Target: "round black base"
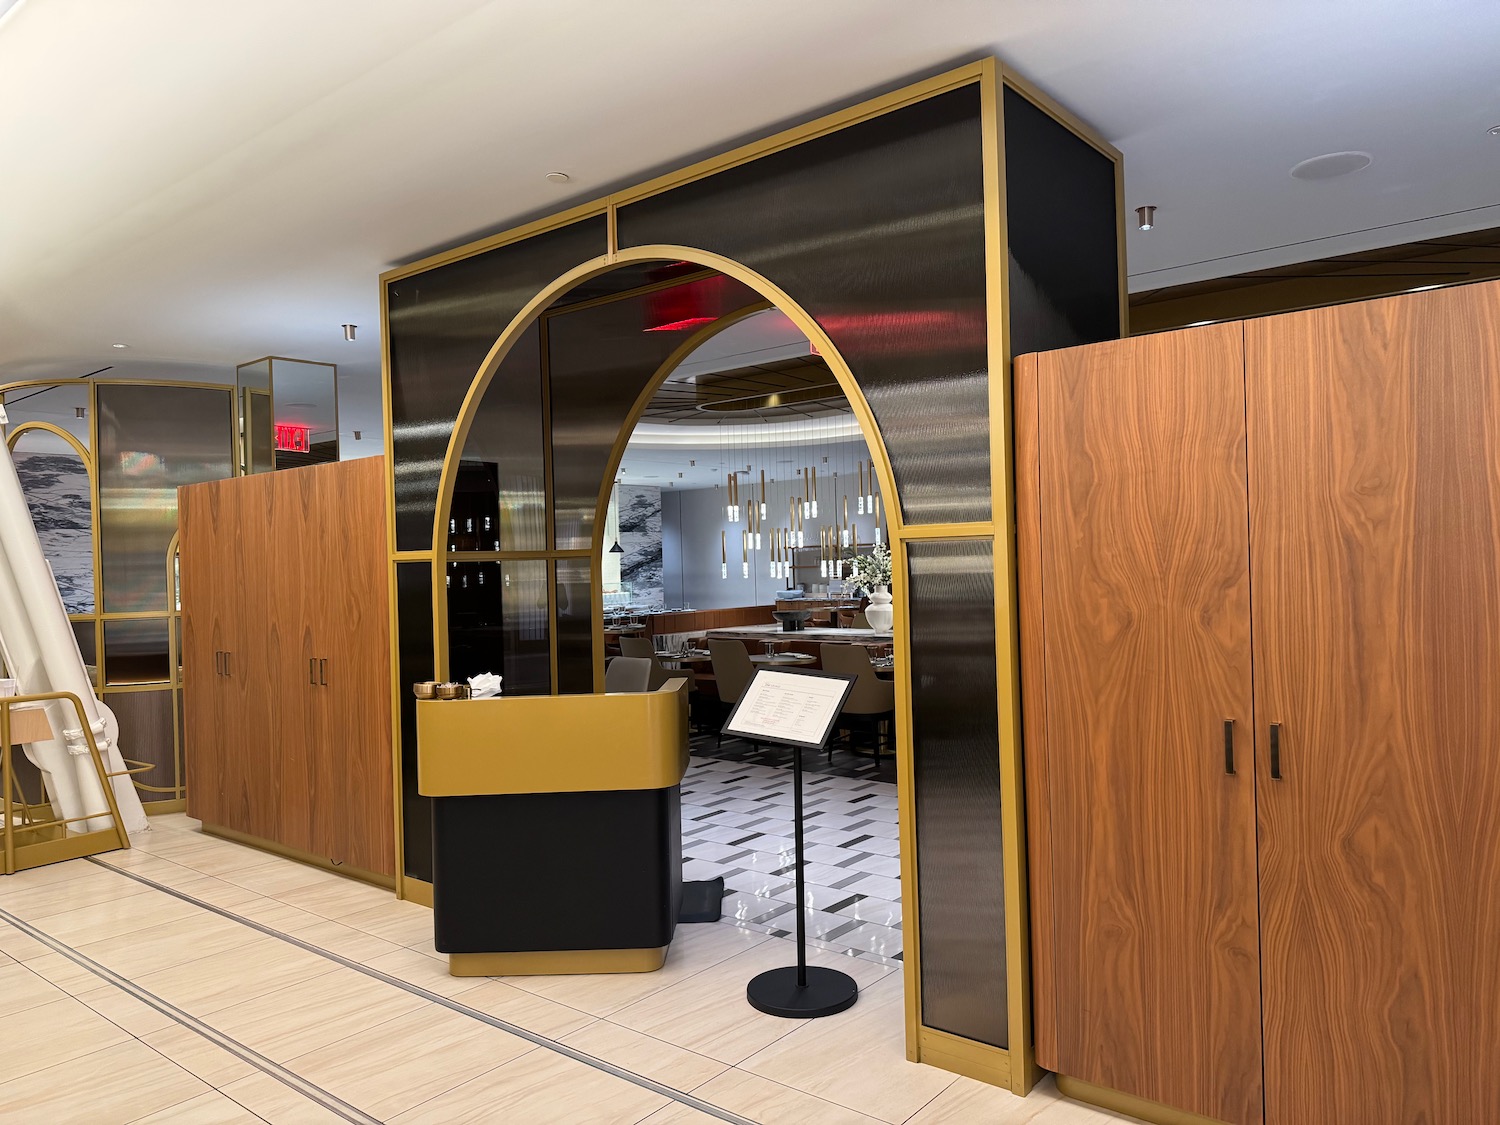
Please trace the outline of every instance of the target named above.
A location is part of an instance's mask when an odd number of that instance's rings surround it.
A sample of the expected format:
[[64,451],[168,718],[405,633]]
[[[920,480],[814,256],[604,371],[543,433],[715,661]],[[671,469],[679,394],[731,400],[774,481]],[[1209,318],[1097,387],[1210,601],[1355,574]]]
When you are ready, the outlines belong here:
[[858,997],[858,987],[854,979],[842,972],[826,967],[808,966],[806,970],[807,986],[798,987],[796,966],[768,970],[753,978],[747,985],[747,998],[751,1006],[764,1013],[785,1018],[815,1018],[839,1013],[853,1006]]

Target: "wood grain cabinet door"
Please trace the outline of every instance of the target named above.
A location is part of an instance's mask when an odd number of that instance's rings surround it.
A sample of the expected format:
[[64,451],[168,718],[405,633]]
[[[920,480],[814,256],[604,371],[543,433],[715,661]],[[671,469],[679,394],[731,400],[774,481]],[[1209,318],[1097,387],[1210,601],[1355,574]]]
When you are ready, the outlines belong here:
[[188,814],[212,824],[221,823],[223,802],[220,746],[223,706],[220,652],[225,646],[224,597],[220,585],[225,552],[222,547],[220,494],[212,483],[184,486],[179,493],[179,548],[182,606],[183,755],[187,785],[186,800]]
[[[1266,1096],[1268,1125],[1470,1125],[1500,1121],[1500,754],[1500,287],[1492,282],[1247,322],[1246,346],[1259,786]],[[1276,760],[1269,754],[1270,724],[1276,724]]]
[[1242,330],[1236,323],[1040,355],[1036,398],[1047,756],[1049,776],[1058,1066],[1067,1075],[1236,1125],[1262,1120],[1251,655]]

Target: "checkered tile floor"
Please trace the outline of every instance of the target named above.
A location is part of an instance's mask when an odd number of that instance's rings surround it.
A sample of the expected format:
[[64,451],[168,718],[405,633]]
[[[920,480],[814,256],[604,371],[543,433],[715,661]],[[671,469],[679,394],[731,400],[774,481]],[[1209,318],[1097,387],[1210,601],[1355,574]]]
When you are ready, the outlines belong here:
[[[810,944],[889,965],[902,959],[901,898],[896,786],[890,781],[804,772],[807,931]],[[684,879],[725,878],[724,921],[750,929],[785,936],[795,931],[791,768],[702,757],[696,751],[682,786]],[[807,766],[821,755],[807,755]]]

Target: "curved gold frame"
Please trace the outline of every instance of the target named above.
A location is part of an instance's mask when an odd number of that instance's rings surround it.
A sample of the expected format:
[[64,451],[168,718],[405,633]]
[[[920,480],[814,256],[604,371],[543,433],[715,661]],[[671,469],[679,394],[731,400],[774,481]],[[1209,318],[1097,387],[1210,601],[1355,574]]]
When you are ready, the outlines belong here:
[[[996,59],[979,60],[847,107],[605,196],[387,271],[380,276],[384,431],[387,450],[393,448],[390,389],[389,311],[384,292],[388,283],[590,218],[605,219],[606,253],[559,277],[546,291],[553,294],[613,265],[661,254],[662,247],[618,248],[617,209],[972,83],[980,88],[981,100],[990,386],[991,519],[959,524],[905,524],[899,501],[886,505],[896,573],[907,573],[907,543],[920,539],[983,540],[993,545],[1000,775],[1007,989],[1007,1050],[922,1025],[919,1000],[920,944],[912,796],[910,661],[905,582],[895,603],[898,665],[909,669],[898,692],[898,778],[902,873],[911,917],[905,956],[907,1056],[1026,1094],[1040,1076],[1032,1047],[1027,869],[1023,800],[1014,514],[1005,181],[1002,100],[1006,89],[1014,90],[1114,164],[1120,333],[1128,335],[1128,296],[1125,277],[1122,155],[1093,129]],[[431,905],[431,885],[405,875],[400,710],[393,708],[392,725],[398,894]],[[398,565],[425,561],[436,570],[446,551],[397,549],[394,476],[389,478],[386,498],[391,567],[387,573],[394,639]],[[514,338],[516,324],[527,325],[546,308],[541,295],[522,310],[493,348],[463,405],[465,430],[475,401]],[[795,306],[779,290],[731,263],[692,249],[672,248],[678,259],[707,264],[747,283],[791,316]],[[862,395],[850,394],[886,496],[895,497],[889,462]],[[434,584],[435,667],[445,662],[443,582]],[[445,460],[437,511],[445,511],[451,498],[453,457],[466,436],[456,429]],[[557,559],[595,556],[589,551],[526,552],[523,557]],[[853,382],[841,360],[830,364],[847,393]],[[827,340],[814,323],[798,324],[821,348]],[[391,689],[397,699],[403,690],[393,649]],[[596,518],[595,539],[601,534],[602,520]]]

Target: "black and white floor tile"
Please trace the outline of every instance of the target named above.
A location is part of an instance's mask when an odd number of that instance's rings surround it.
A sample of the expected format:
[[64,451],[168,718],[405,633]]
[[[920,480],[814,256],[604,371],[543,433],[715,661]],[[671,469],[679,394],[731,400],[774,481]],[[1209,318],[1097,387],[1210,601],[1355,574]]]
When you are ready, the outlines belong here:
[[[811,945],[890,965],[902,961],[902,916],[896,786],[893,781],[804,772],[807,932]],[[684,879],[725,878],[724,922],[785,937],[795,929],[791,771],[784,766],[702,757],[696,750],[682,787]]]

